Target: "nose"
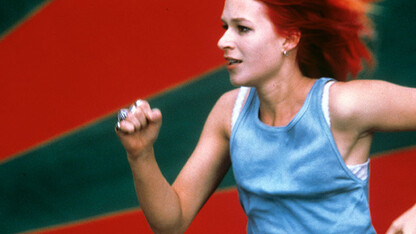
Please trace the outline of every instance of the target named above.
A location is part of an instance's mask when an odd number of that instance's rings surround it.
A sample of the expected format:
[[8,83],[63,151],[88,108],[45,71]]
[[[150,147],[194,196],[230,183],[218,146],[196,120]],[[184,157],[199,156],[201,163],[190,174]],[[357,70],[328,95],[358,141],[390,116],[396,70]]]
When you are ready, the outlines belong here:
[[219,40],[217,44],[217,45],[221,50],[230,49],[234,47],[232,38],[230,34],[230,30],[226,30],[222,36]]

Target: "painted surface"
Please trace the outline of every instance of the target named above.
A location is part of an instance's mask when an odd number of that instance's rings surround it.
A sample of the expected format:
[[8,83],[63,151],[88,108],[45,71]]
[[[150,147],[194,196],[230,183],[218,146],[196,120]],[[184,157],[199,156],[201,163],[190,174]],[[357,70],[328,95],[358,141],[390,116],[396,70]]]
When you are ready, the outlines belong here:
[[[231,88],[223,63],[222,55],[215,43],[222,33],[220,17],[223,1],[136,1],[84,0],[24,1],[0,0],[0,108],[2,127],[0,133],[0,229],[2,233],[31,232],[64,233],[150,233],[136,199],[130,172],[122,147],[113,131],[116,110],[140,98],[149,98],[152,105],[159,107],[164,114],[164,123],[155,149],[164,175],[172,182],[195,145],[207,114],[219,96]],[[371,154],[383,155],[373,160],[371,166],[370,203],[374,224],[378,232],[383,233],[393,219],[416,201],[415,158],[416,133],[385,133],[376,135]],[[388,0],[383,2],[373,16],[377,26],[377,42],[372,44],[378,59],[377,70],[363,75],[416,87],[416,48],[412,38],[416,37],[414,8],[415,2],[408,0]],[[202,210],[190,228],[188,233],[244,233],[246,219],[239,205],[232,175],[229,173],[216,193]]]
[[222,5],[208,2],[184,1],[181,6],[174,1],[148,1],[142,2],[131,0],[119,2],[107,0],[102,1],[60,0],[45,5],[43,9],[22,24],[3,38],[0,44],[0,93],[5,96],[0,106],[0,113],[11,113],[2,115],[0,121],[5,124],[1,135],[5,147],[0,147],[0,159],[4,159],[19,152],[106,115],[139,98],[148,97],[205,73],[221,65],[223,61],[220,51],[216,47],[216,42],[222,30],[219,18]]

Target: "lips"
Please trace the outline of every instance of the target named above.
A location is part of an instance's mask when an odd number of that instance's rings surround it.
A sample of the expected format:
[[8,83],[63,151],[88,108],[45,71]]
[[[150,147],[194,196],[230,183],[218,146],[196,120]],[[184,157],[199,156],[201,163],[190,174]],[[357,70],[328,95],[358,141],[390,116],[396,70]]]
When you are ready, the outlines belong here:
[[228,63],[228,65],[230,65],[237,64],[242,62],[242,60],[232,59],[227,59]]
[[237,59],[235,58],[229,57],[225,57],[225,58],[228,62],[227,67],[229,70],[234,69],[238,64],[242,63],[242,60]]

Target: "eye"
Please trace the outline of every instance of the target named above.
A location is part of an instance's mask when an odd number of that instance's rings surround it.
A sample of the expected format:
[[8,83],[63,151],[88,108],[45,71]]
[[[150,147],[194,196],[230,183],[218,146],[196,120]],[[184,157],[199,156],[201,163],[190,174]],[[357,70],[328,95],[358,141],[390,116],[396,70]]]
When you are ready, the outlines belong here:
[[225,31],[226,30],[228,29],[228,25],[224,24],[223,23],[222,27]]
[[240,25],[239,24],[238,29],[240,33],[245,33],[251,31],[251,29],[245,26]]

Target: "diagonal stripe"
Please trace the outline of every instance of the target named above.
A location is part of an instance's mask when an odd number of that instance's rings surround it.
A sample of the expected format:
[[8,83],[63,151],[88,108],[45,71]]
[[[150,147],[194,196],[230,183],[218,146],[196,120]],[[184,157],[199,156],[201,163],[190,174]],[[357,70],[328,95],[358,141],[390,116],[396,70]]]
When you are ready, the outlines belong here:
[[68,0],[61,0],[52,2],[0,42],[0,92],[3,97],[0,106],[0,113],[11,113],[1,115],[0,121],[3,125],[0,137],[6,147],[0,147],[0,160],[60,134],[113,111],[140,97],[145,97],[188,80],[220,65],[223,61],[220,50],[215,45],[221,33],[220,17],[222,2],[208,1],[202,2],[187,0],[178,5],[176,1],[137,1],[133,0],[119,1],[104,0],[100,1]]
[[[21,231],[86,219],[104,214],[132,208],[138,206],[129,167],[125,158],[124,151],[114,133],[115,116],[113,115],[94,124],[27,153],[5,163],[0,166],[0,177],[4,182],[0,184],[0,190],[5,192],[1,194],[0,206],[4,212],[0,213],[0,229],[10,232]],[[192,151],[203,125],[204,121],[215,101],[222,93],[231,88],[226,71],[221,69],[193,82],[151,100],[152,105],[161,108],[164,116],[164,124],[155,147],[158,161],[162,171],[169,181],[172,182]],[[235,185],[232,177],[229,173],[220,187]]]
[[[211,3],[197,4],[189,0],[178,5],[173,1],[167,1],[162,4],[149,2],[125,1],[117,3],[108,0],[95,4],[85,1],[75,1],[64,0],[53,2],[0,43],[0,92],[4,97],[0,106],[0,112],[4,113],[0,120],[3,124],[2,138],[6,147],[0,147],[0,160],[90,121],[100,116],[107,114],[139,97],[144,97],[179,83],[218,65],[221,59],[215,47],[215,43],[220,34],[219,27],[211,22],[218,21],[221,3]],[[405,25],[414,14],[408,11],[410,2],[404,0],[400,3],[386,2],[381,16],[373,16],[379,24],[380,45],[376,46],[380,63],[374,75],[402,84],[415,86],[413,59],[415,55],[412,51],[413,42],[400,36],[402,30],[414,34],[415,30],[408,30],[396,25]],[[415,134],[402,137],[409,142]],[[393,48],[388,43],[400,45]]]
[[[244,233],[247,220],[239,203],[236,188],[228,188],[216,192],[206,203],[192,223],[186,233]],[[76,234],[89,233],[121,233],[125,234],[142,233],[140,234],[152,233],[141,210],[136,209],[123,212],[108,216],[73,224],[66,226],[61,226],[44,229],[30,231],[30,233],[53,234],[78,233]]]
[[[2,181],[0,185],[0,208],[0,229],[7,233],[21,231],[69,222],[138,206],[130,171],[124,151],[114,132],[115,116],[113,115],[87,127],[4,163],[0,167],[0,177]],[[226,70],[221,69],[193,82],[151,100],[151,104],[161,109],[164,116],[164,122],[155,149],[160,167],[169,182],[172,182],[192,151],[201,131],[205,119],[218,97],[227,90],[231,88]],[[224,181],[221,186],[229,186],[235,184],[230,173]]]
[[[370,201],[372,220],[374,226],[378,233],[384,233],[393,220],[414,204],[414,197],[416,197],[416,178],[414,171],[416,148],[412,147],[407,149],[381,154],[371,162],[370,193]],[[237,189],[230,188],[215,193],[203,208],[191,225],[187,233],[244,233],[247,220],[238,202]],[[142,212],[138,210],[132,210],[111,215],[64,226],[56,227],[50,229],[35,231],[47,234],[84,233],[151,233]]]
[[19,25],[32,16],[40,9],[44,7],[47,3],[52,0],[18,0],[20,1],[12,0],[0,0],[0,41],[4,37]]
[[[3,96],[0,108],[2,127],[0,159],[9,156],[57,135],[61,137],[26,152],[0,165],[0,231],[9,233],[70,222],[137,207],[129,169],[122,149],[113,132],[114,114],[63,136],[62,133],[109,113],[139,97],[148,96],[187,80],[220,64],[221,57],[214,44],[219,34],[218,19],[222,2],[210,1],[166,1],[162,4],[153,2],[143,2],[128,0],[116,3],[108,0],[97,2],[74,0],[61,0],[50,3],[38,14],[0,41],[0,92]],[[161,107],[164,114],[164,126],[157,147],[158,159],[167,178],[172,181],[194,146],[206,115],[220,93],[230,88],[225,70],[221,69],[204,78],[152,99],[152,103]],[[402,84],[416,86],[412,36],[402,38],[406,34],[414,35],[415,30],[408,30],[416,14],[411,14],[410,0],[387,1],[384,15],[375,17],[379,28],[380,44],[376,46],[380,63],[374,76]],[[403,147],[415,145],[416,133],[389,134],[376,134],[372,154]],[[381,170],[385,176],[408,175],[402,179],[415,178],[414,173],[401,166],[415,165],[408,155],[406,160],[398,160],[394,172],[387,166]],[[371,199],[381,195],[388,197],[391,191],[379,189],[376,195],[371,194]],[[228,176],[222,186],[233,185],[232,176]],[[409,197],[402,196],[391,200],[409,202]],[[386,178],[378,177],[376,184],[385,183]],[[377,186],[372,182],[371,189]],[[184,111],[183,106],[190,108]],[[387,188],[393,188],[394,183]],[[382,211],[375,212],[382,215]]]

